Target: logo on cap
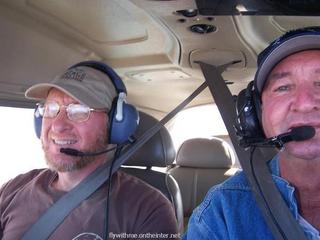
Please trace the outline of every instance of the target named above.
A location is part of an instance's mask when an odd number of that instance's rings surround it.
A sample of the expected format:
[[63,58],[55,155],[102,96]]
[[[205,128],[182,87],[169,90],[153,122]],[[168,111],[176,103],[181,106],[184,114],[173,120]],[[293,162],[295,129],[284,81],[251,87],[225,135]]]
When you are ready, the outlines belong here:
[[61,78],[67,80],[75,80],[80,82],[84,81],[83,80],[86,76],[86,74],[84,70],[75,68],[74,69],[70,69],[66,72],[63,74]]

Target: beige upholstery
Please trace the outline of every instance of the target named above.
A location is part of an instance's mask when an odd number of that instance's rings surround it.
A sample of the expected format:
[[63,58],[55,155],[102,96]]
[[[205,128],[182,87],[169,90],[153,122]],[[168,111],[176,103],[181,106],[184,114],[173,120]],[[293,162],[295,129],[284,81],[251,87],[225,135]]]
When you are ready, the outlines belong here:
[[[126,161],[121,169],[126,172],[139,178],[162,192],[171,202],[175,211],[180,234],[184,231],[184,221],[182,199],[180,189],[176,180],[172,177],[170,173],[156,171],[151,168],[154,167],[166,167],[172,164],[175,158],[176,154],[170,134],[166,128],[163,125],[160,130],[154,135],[138,150]],[[152,116],[140,111],[140,123],[135,135],[138,139],[159,122]],[[144,168],[135,168],[138,166]]]
[[169,171],[179,184],[182,196],[184,212],[184,220],[185,226],[194,208],[201,202],[208,191],[211,187],[222,182],[230,176],[227,172],[232,166],[231,147],[224,140],[216,138],[210,139],[196,138],[194,139],[190,139],[184,142],[180,147],[177,154],[176,165],[172,168]]

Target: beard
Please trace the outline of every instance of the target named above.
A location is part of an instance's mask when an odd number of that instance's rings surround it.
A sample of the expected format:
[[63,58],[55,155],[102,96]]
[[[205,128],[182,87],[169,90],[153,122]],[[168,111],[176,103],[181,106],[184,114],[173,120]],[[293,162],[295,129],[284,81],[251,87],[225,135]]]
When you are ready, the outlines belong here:
[[[52,155],[47,152],[42,143],[42,147],[44,151],[46,162],[49,168],[52,170],[59,172],[69,172],[81,169],[87,166],[93,162],[97,159],[97,156],[80,156],[82,157],[65,155],[66,156],[61,157],[61,159],[55,159]],[[105,132],[104,134],[100,134],[97,138],[96,142],[91,145],[82,152],[98,152],[107,148],[108,144]]]

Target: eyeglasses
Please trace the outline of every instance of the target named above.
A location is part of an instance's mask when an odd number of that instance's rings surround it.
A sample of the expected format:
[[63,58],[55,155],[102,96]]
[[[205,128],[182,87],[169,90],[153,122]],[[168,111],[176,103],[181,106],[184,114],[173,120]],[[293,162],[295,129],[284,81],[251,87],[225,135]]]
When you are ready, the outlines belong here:
[[59,114],[60,110],[62,107],[66,109],[66,111],[68,119],[74,122],[83,122],[88,120],[92,111],[97,112],[103,112],[107,113],[107,110],[105,110],[93,109],[87,106],[82,104],[72,103],[68,105],[59,105],[57,102],[53,101],[48,101],[48,102],[36,104],[38,105],[37,110],[36,112],[41,116],[45,118],[54,118]]

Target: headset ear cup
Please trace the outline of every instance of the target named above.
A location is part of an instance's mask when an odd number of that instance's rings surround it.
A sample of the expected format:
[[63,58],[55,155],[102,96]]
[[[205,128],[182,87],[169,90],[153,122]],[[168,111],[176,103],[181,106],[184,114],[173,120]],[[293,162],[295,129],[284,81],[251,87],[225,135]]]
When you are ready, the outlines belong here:
[[259,94],[258,95],[257,91],[253,91],[252,94],[253,101],[255,108],[256,115],[259,125],[259,126],[262,131],[263,128],[262,127],[261,110],[261,98]]
[[252,83],[249,83],[248,87],[240,92],[238,95],[236,104],[237,112],[237,120],[236,127],[237,135],[245,139],[256,138],[264,138],[264,134],[261,127],[259,115],[260,108],[258,109],[256,108],[256,104],[257,99],[255,94],[252,88]]
[[[122,144],[128,141],[133,134],[136,130],[139,122],[139,116],[138,112],[134,106],[130,105],[125,102],[126,94],[126,88],[122,80],[116,72],[112,68],[105,64],[97,61],[92,60],[78,63],[68,69],[83,66],[90,67],[104,73],[109,77],[113,84],[118,94],[113,101],[109,114],[108,139],[110,144]],[[122,118],[117,120],[117,111],[122,112]],[[118,102],[119,98],[121,100],[119,105]]]
[[40,140],[41,135],[42,123],[42,119],[43,119],[39,112],[38,108],[37,106],[34,112],[34,127],[36,135]]
[[[123,117],[120,121],[116,119],[116,106],[112,108],[109,114],[109,143],[112,144],[122,144],[128,141],[130,137],[134,134],[138,126],[139,122],[139,114],[135,107],[132,105],[125,103],[123,103]],[[115,102],[117,101],[115,98]]]

